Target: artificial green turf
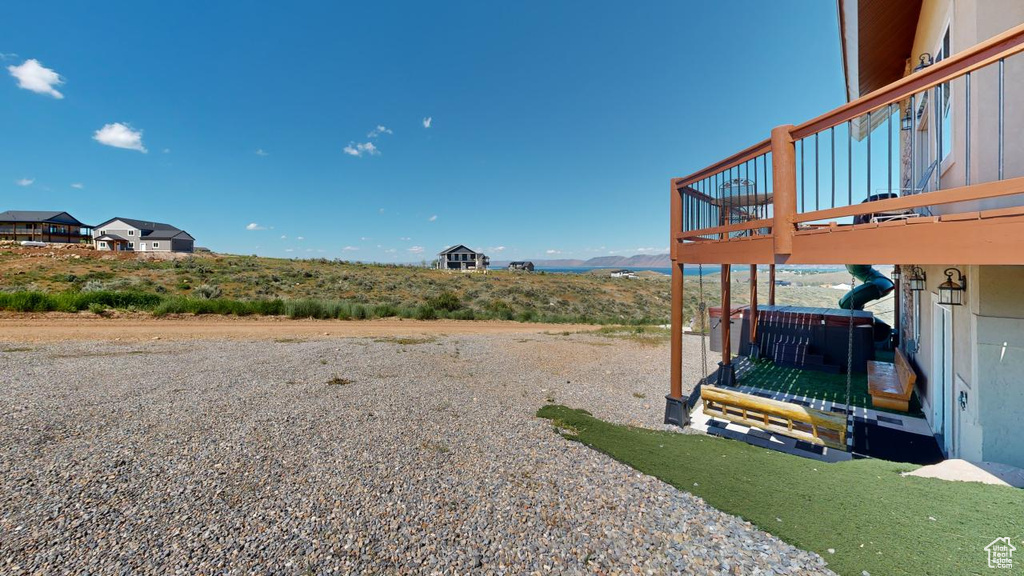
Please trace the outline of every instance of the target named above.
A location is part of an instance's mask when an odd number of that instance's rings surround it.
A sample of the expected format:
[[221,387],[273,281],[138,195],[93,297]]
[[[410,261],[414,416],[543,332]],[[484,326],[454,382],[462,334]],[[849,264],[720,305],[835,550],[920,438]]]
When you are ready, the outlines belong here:
[[[842,405],[846,404],[846,374],[835,374],[777,366],[766,360],[756,363],[738,379],[738,384],[767,390],[831,401]],[[851,384],[850,405],[857,407],[864,407],[882,411],[897,412],[888,409],[872,407],[868,390],[866,374],[851,374]],[[915,394],[910,400],[909,415],[920,415],[921,407]]]
[[[985,546],[998,537],[1007,537],[1024,551],[1024,490],[996,486],[903,476],[899,474],[917,466],[874,460],[859,460],[830,464],[759,448],[737,441],[701,435],[687,435],[616,425],[598,420],[585,411],[550,404],[539,411],[538,416],[553,420],[558,427],[572,432],[563,434],[678,488],[700,496],[715,508],[741,517],[790,544],[819,553],[836,573],[855,575],[940,575],[988,573]],[[1018,561],[1024,567],[1024,555]]]

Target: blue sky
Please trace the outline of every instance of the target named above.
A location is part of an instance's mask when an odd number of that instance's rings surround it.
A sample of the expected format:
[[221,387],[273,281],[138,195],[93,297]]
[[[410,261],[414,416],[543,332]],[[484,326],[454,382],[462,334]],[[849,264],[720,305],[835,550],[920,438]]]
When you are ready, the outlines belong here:
[[0,9],[0,47],[4,76],[0,84],[0,209],[64,209],[90,224],[116,215],[169,222],[190,231],[200,244],[218,251],[284,257],[323,257],[370,261],[417,262],[456,242],[483,249],[494,259],[573,258],[668,251],[668,182],[766,137],[774,125],[802,122],[845,101],[834,3],[818,1],[654,2],[297,2],[36,2],[10,2]]

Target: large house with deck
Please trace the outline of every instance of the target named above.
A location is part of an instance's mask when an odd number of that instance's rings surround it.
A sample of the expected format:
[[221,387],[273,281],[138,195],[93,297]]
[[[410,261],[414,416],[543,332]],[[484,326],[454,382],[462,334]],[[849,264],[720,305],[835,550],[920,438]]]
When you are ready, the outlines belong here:
[[90,241],[89,231],[90,227],[64,211],[40,211],[8,210],[0,214],[0,240],[73,244],[86,243]]
[[461,244],[453,246],[442,251],[438,254],[436,266],[441,270],[480,271],[486,271],[489,264],[489,259],[485,254],[473,250]]
[[[665,422],[680,425],[716,420],[714,428],[752,437],[792,439],[809,452],[884,454],[906,461],[932,450],[938,457],[997,462],[1024,468],[1024,300],[1024,99],[1024,1],[1010,0],[839,0],[837,6],[847,101],[814,118],[765,129],[765,139],[671,183],[672,330],[671,379]],[[696,375],[683,373],[683,326],[707,321],[683,317],[684,265],[715,266],[722,279],[716,338],[718,368]],[[834,309],[789,309],[773,301],[776,265],[848,265],[855,286]],[[854,383],[866,381],[867,405],[851,404],[849,391],[828,398],[788,394],[770,378],[755,378],[765,364],[748,362],[751,356],[771,359],[775,369],[831,371]],[[750,306],[731,306],[731,269],[738,264],[750,268]],[[893,294],[893,326],[888,326],[863,309],[865,301]],[[758,299],[756,278],[765,271],[771,276],[767,301]],[[702,384],[689,398],[683,395],[683,381]],[[891,275],[879,274],[875,265],[893,265]],[[688,276],[685,290],[697,290]]]
[[170,224],[120,217],[115,217],[98,225],[93,228],[93,239],[96,250],[150,252],[193,252],[195,239],[186,232]]

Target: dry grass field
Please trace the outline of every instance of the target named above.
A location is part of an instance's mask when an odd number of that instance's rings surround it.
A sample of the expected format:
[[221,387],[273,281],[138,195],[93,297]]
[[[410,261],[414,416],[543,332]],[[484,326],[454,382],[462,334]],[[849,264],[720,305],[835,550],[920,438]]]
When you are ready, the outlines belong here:
[[[635,279],[611,278],[602,274],[522,273],[494,270],[485,273],[452,273],[419,267],[369,264],[323,259],[300,260],[213,254],[200,254],[168,259],[156,259],[134,254],[110,254],[79,247],[25,248],[8,243],[0,246],[0,296],[21,293],[59,295],[79,303],[0,303],[1,308],[18,311],[85,310],[104,314],[108,308],[133,308],[161,315],[179,313],[252,314],[323,318],[361,319],[380,317],[435,318],[613,324],[667,324],[670,310],[670,284],[667,277],[651,273]],[[777,303],[833,308],[843,292],[825,286],[850,281],[845,272],[812,273],[780,271],[779,278],[791,281],[793,285],[777,287]],[[746,304],[749,291],[747,273],[738,268],[733,272],[733,305]],[[685,307],[687,318],[695,318],[699,294],[697,276],[686,276]],[[704,298],[710,307],[720,303],[719,273],[706,272]],[[871,309],[884,317],[892,309],[891,300],[876,303]],[[767,275],[762,273],[759,287],[760,301],[765,302],[768,292]],[[98,294],[145,295],[149,298],[89,298]]]

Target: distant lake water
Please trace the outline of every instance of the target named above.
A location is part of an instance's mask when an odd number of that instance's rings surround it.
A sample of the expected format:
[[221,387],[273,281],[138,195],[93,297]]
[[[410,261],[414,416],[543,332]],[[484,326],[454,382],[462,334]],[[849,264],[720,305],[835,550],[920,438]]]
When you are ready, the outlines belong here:
[[[605,270],[609,271],[616,270],[629,270],[634,272],[643,271],[653,271],[667,275],[671,275],[671,268],[647,267],[537,267],[535,271],[541,271],[549,273],[558,273],[579,274],[588,272],[594,270]],[[688,268],[684,270],[686,275],[697,274],[697,269],[692,270]]]
[[[550,273],[582,274],[594,270],[629,270],[634,272],[645,271],[652,271],[671,276],[671,268],[667,267],[542,267],[538,266],[535,270]],[[830,267],[820,268],[807,267],[798,269],[800,273],[808,274],[839,271],[843,268]],[[704,275],[719,273],[722,268],[718,265],[704,265]],[[684,276],[697,276],[700,271],[698,267],[684,266]],[[746,270],[747,266],[734,266],[734,272],[741,268]],[[780,272],[787,269],[780,268]]]

